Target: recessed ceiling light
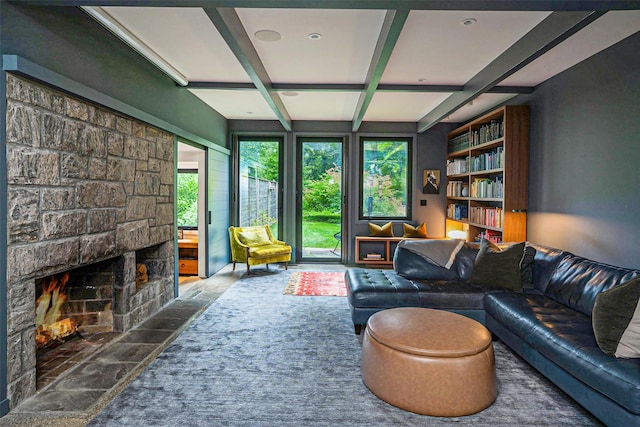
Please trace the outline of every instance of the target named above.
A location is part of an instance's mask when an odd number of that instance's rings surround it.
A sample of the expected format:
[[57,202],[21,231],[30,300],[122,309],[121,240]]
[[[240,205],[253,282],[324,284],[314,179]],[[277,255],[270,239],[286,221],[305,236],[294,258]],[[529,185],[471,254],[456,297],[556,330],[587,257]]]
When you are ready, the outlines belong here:
[[285,91],[281,93],[283,94],[281,95],[289,97],[294,97],[298,96],[298,92],[292,91]]
[[308,38],[312,40],[318,40],[322,38],[322,35],[319,33],[310,33],[309,35],[308,33]]
[[460,23],[464,26],[470,26],[475,24],[476,22],[477,24],[477,19],[473,18],[466,18]]
[[253,34],[256,38],[262,41],[271,42],[279,41],[281,39],[281,35],[279,32],[271,30],[260,30]]

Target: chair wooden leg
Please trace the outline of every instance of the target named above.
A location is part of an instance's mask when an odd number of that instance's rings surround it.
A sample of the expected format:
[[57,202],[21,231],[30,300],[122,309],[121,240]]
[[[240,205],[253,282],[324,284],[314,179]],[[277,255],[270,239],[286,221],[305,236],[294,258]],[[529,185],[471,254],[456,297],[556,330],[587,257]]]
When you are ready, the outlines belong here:
[[266,266],[266,270],[269,270],[269,265],[267,262]]
[[234,260],[233,263],[232,271],[235,271],[236,266],[236,262]]
[[247,263],[247,274],[250,274],[250,266],[248,262]]
[[285,270],[288,270],[288,262],[285,262]]

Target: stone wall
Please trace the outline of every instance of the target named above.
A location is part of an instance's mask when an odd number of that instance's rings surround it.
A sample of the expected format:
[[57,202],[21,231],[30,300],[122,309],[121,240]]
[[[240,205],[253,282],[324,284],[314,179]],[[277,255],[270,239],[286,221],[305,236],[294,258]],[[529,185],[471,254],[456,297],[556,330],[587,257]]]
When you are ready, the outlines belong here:
[[[174,135],[15,75],[7,74],[7,126],[6,139],[8,184],[6,233],[8,246],[7,273],[8,394],[12,407],[35,392],[35,279],[112,258],[119,258],[122,271],[116,273],[119,280],[114,291],[115,329],[125,330],[134,326],[174,297],[174,235]],[[136,251],[156,245],[163,258],[163,277],[155,281],[152,288],[136,289],[135,282]]]

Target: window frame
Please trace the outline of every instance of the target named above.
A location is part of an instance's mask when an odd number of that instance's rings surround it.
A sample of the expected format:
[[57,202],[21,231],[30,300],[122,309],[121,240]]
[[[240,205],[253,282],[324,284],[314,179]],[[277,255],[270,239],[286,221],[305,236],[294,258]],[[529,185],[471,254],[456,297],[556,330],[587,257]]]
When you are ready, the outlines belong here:
[[283,234],[284,188],[284,176],[285,136],[278,134],[242,132],[234,134],[233,149],[233,153],[234,157],[233,162],[234,167],[233,176],[233,197],[234,211],[233,216],[235,225],[240,227],[241,213],[240,181],[241,179],[241,147],[242,143],[253,142],[261,142],[277,143],[278,155],[278,182],[277,195],[278,199],[277,206],[277,216],[276,220],[277,228],[272,229],[277,239],[282,239]]
[[[412,167],[413,169],[413,159],[412,155],[413,141],[413,136],[396,136],[392,137],[374,136],[359,136],[359,146],[359,184],[358,195],[359,199],[358,208],[358,216],[359,220],[411,220],[412,216],[413,176]],[[365,198],[363,193],[364,189],[364,153],[365,143],[370,142],[386,142],[384,141],[392,142],[396,141],[406,143],[407,152],[406,167],[406,207],[404,216],[370,216],[365,214],[364,209],[364,202]]]

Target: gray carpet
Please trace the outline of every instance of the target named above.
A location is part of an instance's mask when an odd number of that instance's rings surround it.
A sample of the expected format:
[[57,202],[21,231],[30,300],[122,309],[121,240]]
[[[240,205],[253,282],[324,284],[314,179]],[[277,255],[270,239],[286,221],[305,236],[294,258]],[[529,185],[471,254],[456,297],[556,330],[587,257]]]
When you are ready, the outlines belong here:
[[478,426],[582,426],[599,425],[584,410],[559,391],[499,342],[495,342],[499,393],[495,404],[478,414],[456,418],[438,418],[418,415],[398,409],[378,399],[363,384],[359,373],[360,343],[354,334],[346,297],[306,297],[281,295],[291,273],[280,271],[241,279],[216,301],[134,381],[88,425],[95,426],[321,426],[459,425]]

